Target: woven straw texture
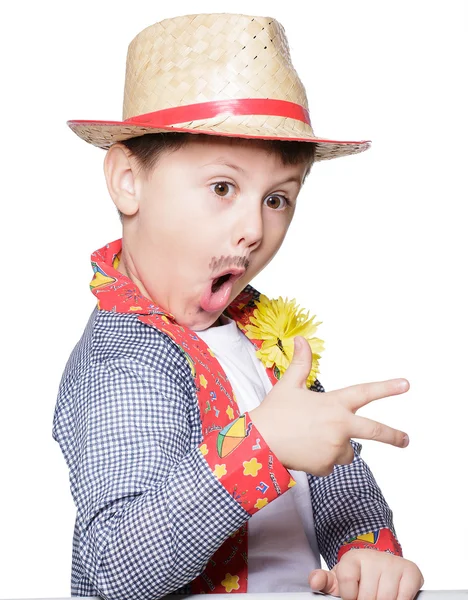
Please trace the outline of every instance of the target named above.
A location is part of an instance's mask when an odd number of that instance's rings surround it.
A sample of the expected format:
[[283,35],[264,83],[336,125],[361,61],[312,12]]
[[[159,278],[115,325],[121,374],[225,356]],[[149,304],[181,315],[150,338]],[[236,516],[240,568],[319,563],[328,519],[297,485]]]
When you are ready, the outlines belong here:
[[[212,101],[252,98],[265,98],[289,101],[309,109],[306,92],[291,62],[288,42],[282,25],[273,18],[230,14],[202,14],[171,18],[144,28],[128,46],[122,120],[164,109]],[[297,140],[317,143],[316,161],[362,152],[370,146],[369,142],[343,142],[315,137],[311,125],[292,118],[257,115],[239,115],[221,114],[214,118],[185,122],[162,128],[153,128],[112,121],[67,121],[70,128],[85,141],[102,148],[109,148],[113,143],[148,133],[167,131],[183,131],[248,138]]]

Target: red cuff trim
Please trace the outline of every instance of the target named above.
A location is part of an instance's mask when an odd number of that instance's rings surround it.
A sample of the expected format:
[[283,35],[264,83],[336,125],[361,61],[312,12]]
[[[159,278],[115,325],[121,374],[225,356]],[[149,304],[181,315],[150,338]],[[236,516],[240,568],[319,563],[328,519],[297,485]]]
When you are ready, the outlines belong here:
[[402,548],[390,529],[384,527],[383,529],[377,530],[364,534],[362,534],[353,538],[342,545],[338,553],[338,562],[347,551],[354,549],[372,549],[390,553],[399,556],[403,556],[402,552]]
[[220,431],[208,434],[199,448],[213,473],[232,496],[246,511],[252,515],[292,487],[296,483],[289,472],[282,464],[268,446],[258,430],[250,419],[249,413],[245,413]]

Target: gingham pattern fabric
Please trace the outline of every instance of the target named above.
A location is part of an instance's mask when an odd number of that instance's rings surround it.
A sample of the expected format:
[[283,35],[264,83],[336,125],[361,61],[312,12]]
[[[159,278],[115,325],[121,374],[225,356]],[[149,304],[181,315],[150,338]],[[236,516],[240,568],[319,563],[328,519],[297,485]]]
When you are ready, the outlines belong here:
[[202,436],[199,424],[199,411],[192,392],[190,370],[183,356],[166,336],[138,321],[134,315],[94,311],[82,338],[73,351],[62,378],[53,424],[53,437],[59,442],[70,471],[71,490],[77,511],[73,550],[71,593],[75,595],[100,595],[105,598],[148,599],[161,597],[192,581],[200,572],[221,543],[250,517],[216,479],[198,449]]
[[[105,263],[93,263],[94,276],[91,288],[99,288],[99,311],[94,310],[82,337],[71,354],[61,381],[54,418],[53,435],[60,445],[70,471],[71,490],[77,509],[73,546],[72,573],[72,595],[99,595],[105,598],[152,599],[171,593],[192,592],[190,585],[210,562],[216,550],[238,530],[244,531],[250,514],[215,475],[200,448],[203,438],[200,415],[201,407],[186,344],[184,351],[169,330],[148,326],[143,316],[130,311],[125,303],[138,296],[143,303],[147,303],[130,280],[124,281],[113,267],[120,244],[115,242],[92,254],[97,259],[104,256]],[[330,567],[350,548],[364,546],[386,551],[398,550],[398,542],[394,539],[390,512],[369,470],[359,457],[360,445],[353,443],[356,454],[352,465],[337,468],[328,478],[309,477],[319,548]],[[240,326],[252,298],[259,298],[259,293],[248,285],[230,307],[231,315]],[[312,390],[323,392],[323,388],[317,380]],[[119,289],[119,296],[112,297],[112,289]],[[103,309],[104,298],[110,307]],[[120,296],[128,299],[121,304]]]
[[[172,592],[189,592],[187,584],[197,576],[222,542],[249,519],[249,514],[238,504],[213,475],[198,449],[202,436],[198,409],[189,366],[176,346],[168,337],[138,321],[137,316],[94,310],[81,339],[72,352],[62,378],[54,417],[53,436],[59,443],[70,470],[70,485],[77,512],[73,544],[71,593],[76,596],[99,595],[104,598],[137,600],[158,598]],[[330,476],[322,478],[309,476],[319,548],[329,567],[335,564],[339,547],[353,535],[384,527],[393,529],[392,515],[367,466],[357,454],[352,465],[337,466]],[[325,391],[317,381],[316,391]],[[353,442],[357,453],[361,445]]]
[[[336,564],[339,550],[347,541],[366,532],[375,532],[382,528],[389,528],[394,538],[385,550],[398,555],[402,555],[393,524],[393,515],[382,494],[368,466],[360,456],[362,445],[351,439],[355,455],[353,463],[349,465],[335,465],[333,473],[326,477],[318,477],[308,474],[318,545],[321,554],[330,569]],[[375,543],[379,550],[381,544]]]

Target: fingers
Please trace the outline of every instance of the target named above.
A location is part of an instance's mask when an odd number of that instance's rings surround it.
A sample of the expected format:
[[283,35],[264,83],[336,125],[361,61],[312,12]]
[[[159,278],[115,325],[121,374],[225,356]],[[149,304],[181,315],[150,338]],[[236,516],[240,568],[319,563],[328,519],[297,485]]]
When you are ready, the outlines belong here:
[[[397,600],[398,594],[401,578],[401,573],[392,569],[388,569],[383,571],[379,582],[378,594],[383,598],[387,598],[390,600]],[[412,600],[409,598],[405,598],[405,600]]]
[[287,369],[281,378],[282,386],[286,383],[295,387],[303,388],[307,389],[306,382],[312,367],[312,359],[313,361],[312,351],[308,342],[303,336],[296,336],[294,339],[294,351],[292,359]]
[[[359,560],[348,560],[344,562],[339,561],[336,572],[340,595],[343,600],[357,600],[359,591],[359,582],[361,578],[361,565]],[[349,552],[353,552],[351,549]]]
[[360,549],[362,550],[351,550],[344,555],[335,567],[339,590],[342,600],[414,600],[418,591],[424,583],[422,573],[415,564],[400,557],[374,550]]
[[388,569],[382,572],[378,589],[378,597],[387,598],[390,600],[413,600],[424,582],[420,571],[417,569],[405,569],[402,574],[400,570]]
[[[405,379],[393,379],[385,381],[356,385],[332,392],[333,395],[337,394],[339,402],[354,413],[361,407],[377,399],[406,392],[409,388],[409,382]],[[407,434],[401,431],[375,421],[354,414],[350,416],[350,428],[348,433],[350,438],[366,439],[378,441],[402,448],[406,447],[409,443],[409,438]],[[343,456],[344,460],[350,457],[349,453]],[[350,464],[341,462],[335,464]]]
[[327,571],[320,569],[311,572],[309,576],[309,584],[312,590],[321,592],[325,594],[329,594],[337,596],[339,595],[338,584],[335,573],[332,571]]
[[403,448],[409,444],[409,436],[405,433],[373,420],[353,414],[350,421],[350,437],[377,441]]
[[404,393],[409,390],[409,382],[405,379],[390,379],[392,380],[354,385],[331,392],[338,395],[340,402],[353,412],[375,400]]
[[365,563],[361,564],[361,579],[359,583],[359,590],[357,600],[377,600],[379,597],[378,592],[381,573],[370,565]]
[[399,583],[398,595],[396,596],[396,600],[413,600],[421,587],[424,585],[424,579],[420,570],[413,562],[410,567],[405,569]]
[[381,573],[371,562],[362,561],[362,555],[357,551],[350,550],[347,554],[347,560],[339,563],[337,567],[337,577],[341,599],[344,600],[374,600],[378,599],[377,592],[379,588],[379,581]]

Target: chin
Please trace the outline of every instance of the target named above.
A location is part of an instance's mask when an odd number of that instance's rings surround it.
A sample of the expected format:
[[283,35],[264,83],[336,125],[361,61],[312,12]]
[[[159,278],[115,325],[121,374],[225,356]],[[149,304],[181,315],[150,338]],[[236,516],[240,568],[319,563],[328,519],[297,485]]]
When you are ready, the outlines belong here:
[[218,323],[221,312],[218,316],[216,313],[211,314],[204,311],[200,307],[198,315],[192,320],[191,324],[178,322],[182,325],[195,331],[202,331],[207,329]]

